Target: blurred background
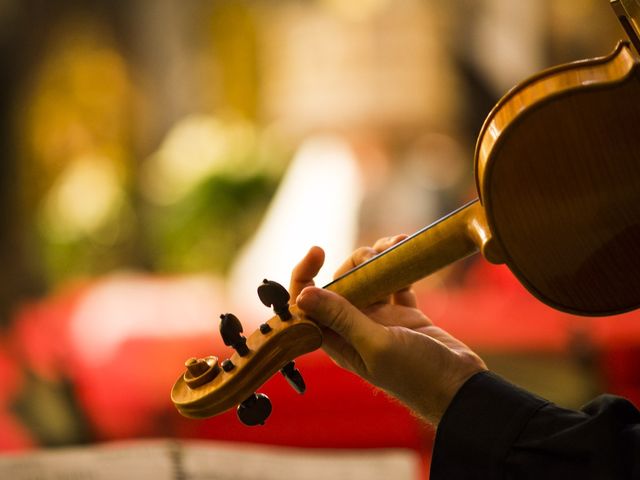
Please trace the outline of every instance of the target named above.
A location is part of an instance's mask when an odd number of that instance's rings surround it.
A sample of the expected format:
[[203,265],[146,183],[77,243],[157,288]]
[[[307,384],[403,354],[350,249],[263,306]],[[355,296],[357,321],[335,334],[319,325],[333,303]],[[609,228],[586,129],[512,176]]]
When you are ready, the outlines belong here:
[[[218,0],[212,1],[0,0],[0,261],[0,450],[7,451],[145,437],[205,438],[309,447],[402,447],[428,454],[432,434],[405,410],[332,364],[320,351],[299,359],[310,390],[299,399],[279,377],[264,386],[274,402],[274,415],[259,432],[237,424],[233,412],[201,423],[180,418],[169,401],[169,391],[188,357],[230,353],[217,336],[218,315],[229,310],[240,317],[248,333],[270,316],[254,292],[264,276],[287,285],[290,270],[312,244],[328,251],[322,284],[357,245],[370,244],[381,236],[413,232],[474,197],[472,149],[482,122],[495,102],[513,85],[547,66],[607,54],[624,35],[606,0],[458,0],[446,2],[411,0]],[[419,283],[419,301],[427,314],[484,355],[490,367],[516,382],[569,407],[577,407],[602,390],[614,391],[640,402],[640,319],[633,313],[610,319],[583,319],[554,311],[534,300],[506,270],[473,257]]]

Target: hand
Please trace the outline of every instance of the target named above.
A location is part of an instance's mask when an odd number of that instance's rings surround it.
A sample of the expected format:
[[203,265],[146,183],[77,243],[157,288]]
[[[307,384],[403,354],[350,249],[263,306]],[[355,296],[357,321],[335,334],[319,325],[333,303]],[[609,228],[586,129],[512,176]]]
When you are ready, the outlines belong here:
[[[416,306],[416,296],[410,288],[396,293],[388,300],[360,310],[335,293],[314,287],[313,279],[323,265],[325,253],[318,247],[312,247],[292,273],[290,291],[298,306],[305,314],[323,327],[324,337],[323,348],[337,364],[353,372],[392,395],[430,423],[437,425],[459,388],[474,374],[487,369],[483,361],[464,344],[433,324]],[[379,240],[373,247],[363,247],[355,251],[335,274],[340,275],[407,237],[397,236]]]

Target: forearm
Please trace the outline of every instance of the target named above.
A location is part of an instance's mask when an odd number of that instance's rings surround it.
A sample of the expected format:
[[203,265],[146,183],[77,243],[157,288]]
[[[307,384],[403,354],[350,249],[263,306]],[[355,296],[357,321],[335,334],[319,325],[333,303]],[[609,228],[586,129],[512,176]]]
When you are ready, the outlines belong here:
[[562,478],[600,479],[637,478],[640,455],[640,414],[628,401],[617,397],[601,397],[580,411],[566,410],[519,388],[490,373],[480,373],[471,378],[460,390],[445,413],[437,431],[430,477],[434,480],[449,478],[543,478],[547,479]]

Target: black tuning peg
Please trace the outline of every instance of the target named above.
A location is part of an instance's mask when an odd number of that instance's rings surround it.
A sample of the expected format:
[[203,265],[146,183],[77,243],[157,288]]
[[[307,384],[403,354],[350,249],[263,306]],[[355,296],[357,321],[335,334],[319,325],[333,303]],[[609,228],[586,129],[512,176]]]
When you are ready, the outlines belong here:
[[240,334],[244,331],[243,330],[241,323],[237,317],[231,313],[221,314],[220,331],[224,344],[233,347],[241,357],[245,356],[249,353],[249,349],[246,344],[247,341],[245,337]]
[[242,423],[248,426],[264,425],[272,410],[272,406],[268,397],[261,393],[254,393],[240,404],[237,409],[237,416]]
[[288,303],[290,299],[290,296],[288,292],[283,286],[276,282],[264,279],[262,284],[257,289],[259,298],[264,305],[268,307],[273,307],[275,313],[284,321],[290,320],[292,316],[290,312]]
[[302,394],[306,391],[306,386],[303,378],[301,374],[298,369],[296,369],[294,361],[291,361],[284,366],[280,371],[285,378],[289,384],[297,393]]

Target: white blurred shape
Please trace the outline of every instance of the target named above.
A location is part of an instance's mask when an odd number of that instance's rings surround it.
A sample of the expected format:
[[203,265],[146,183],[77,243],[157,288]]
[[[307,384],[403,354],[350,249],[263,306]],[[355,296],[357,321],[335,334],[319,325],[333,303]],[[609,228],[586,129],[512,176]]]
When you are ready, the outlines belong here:
[[199,276],[165,279],[159,279],[130,275],[118,275],[104,279],[89,289],[79,302],[72,315],[70,329],[71,340],[81,358],[87,365],[96,366],[109,362],[122,344],[129,340],[137,338],[168,338],[191,337],[201,334],[211,335],[217,327],[217,314],[224,309],[220,294],[222,287],[213,277]]
[[269,317],[269,313],[257,298],[256,289],[264,277],[276,281],[288,288],[291,271],[312,245],[322,246],[326,253],[325,266],[316,279],[316,284],[322,286],[330,281],[334,271],[352,251],[358,234],[358,214],[363,195],[363,188],[356,156],[346,141],[336,136],[324,135],[311,138],[305,141],[295,156],[277,191],[258,231],[239,256],[231,272],[228,286],[231,303],[247,317],[246,321],[257,325]]

